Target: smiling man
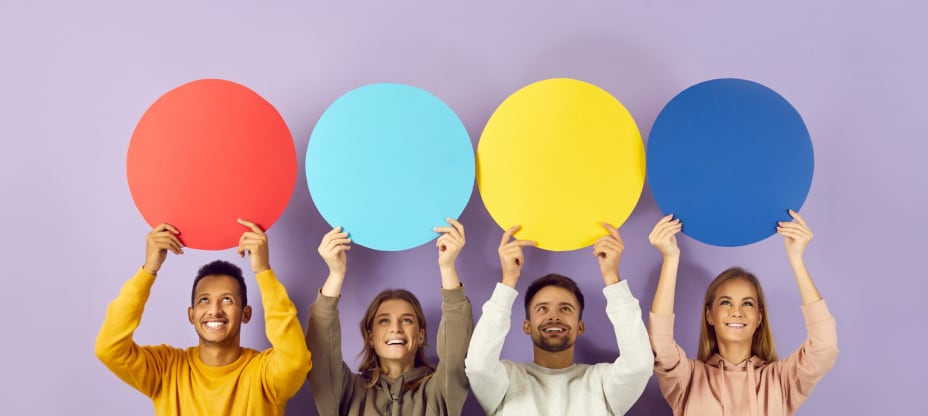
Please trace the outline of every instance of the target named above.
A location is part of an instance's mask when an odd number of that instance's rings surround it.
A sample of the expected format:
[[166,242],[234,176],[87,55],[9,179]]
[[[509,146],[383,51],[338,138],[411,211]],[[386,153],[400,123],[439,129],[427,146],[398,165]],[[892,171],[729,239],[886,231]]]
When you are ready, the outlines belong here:
[[272,347],[264,351],[241,347],[240,336],[241,325],[250,322],[252,309],[247,300],[247,291],[241,269],[230,263],[218,260],[201,267],[193,283],[188,319],[199,336],[199,345],[183,349],[166,346],[138,346],[133,339],[152,286],[168,252],[182,255],[183,249],[178,230],[167,224],[158,225],[147,235],[145,263],[135,276],[125,283],[117,298],[111,303],[96,342],[96,355],[118,377],[153,400],[156,415],[283,415],[287,401],[299,390],[311,366],[310,358],[294,306],[269,265],[268,245],[265,233],[254,223],[238,220],[250,230],[243,233],[237,250],[240,255],[248,254],[260,290],[265,311],[265,329]]
[[502,268],[502,279],[483,308],[483,314],[475,328],[465,363],[466,373],[476,398],[488,415],[622,415],[630,408],[642,393],[651,374],[654,360],[638,302],[630,293],[627,283],[619,279],[618,268],[624,246],[617,230],[604,223],[610,234],[594,243],[594,253],[597,257],[605,286],[603,292],[607,300],[606,312],[613,325],[618,346],[622,353],[613,363],[574,364],[575,341],[587,330],[582,320],[585,299],[573,279],[557,274],[549,274],[534,281],[527,290],[525,301],[526,318],[523,324],[523,332],[531,337],[534,347],[534,358],[532,363],[518,363],[500,359],[504,339],[509,330],[511,309],[518,293],[515,289],[524,261],[522,246],[535,246],[534,241],[510,240],[519,227],[513,227],[504,233],[498,251]]

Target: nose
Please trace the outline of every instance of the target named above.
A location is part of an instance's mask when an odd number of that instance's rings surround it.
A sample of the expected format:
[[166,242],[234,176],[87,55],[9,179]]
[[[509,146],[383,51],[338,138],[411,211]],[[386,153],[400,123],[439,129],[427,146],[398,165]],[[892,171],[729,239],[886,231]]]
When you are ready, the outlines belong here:
[[211,302],[209,305],[208,310],[210,314],[214,316],[219,315],[220,315],[222,311],[220,302]]

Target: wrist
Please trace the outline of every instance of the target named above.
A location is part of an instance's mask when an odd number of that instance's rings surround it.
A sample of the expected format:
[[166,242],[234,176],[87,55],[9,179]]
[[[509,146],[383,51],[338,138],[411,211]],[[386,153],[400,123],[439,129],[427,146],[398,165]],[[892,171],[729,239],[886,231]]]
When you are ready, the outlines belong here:
[[142,269],[146,272],[152,275],[157,275],[158,270],[159,271],[160,267],[152,266],[146,263],[142,265]]
[[508,276],[504,275],[501,280],[501,283],[514,289],[515,289],[518,280],[518,276]]
[[609,273],[604,273],[602,277],[605,284],[607,286],[617,283],[621,280],[619,277],[617,272],[607,272]]

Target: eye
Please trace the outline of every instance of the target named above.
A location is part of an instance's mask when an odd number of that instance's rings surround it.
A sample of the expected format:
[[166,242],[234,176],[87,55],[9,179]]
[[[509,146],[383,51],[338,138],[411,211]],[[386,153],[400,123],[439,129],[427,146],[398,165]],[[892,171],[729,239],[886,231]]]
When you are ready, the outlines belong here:
[[719,305],[726,306],[730,306],[731,304],[732,303],[728,300],[721,300],[719,303]]
[[390,323],[388,318],[380,318],[377,322],[378,324],[383,325]]
[[209,299],[205,297],[202,297],[198,299],[198,303],[208,303],[209,301]]
[[536,309],[540,312],[546,312],[548,310],[547,306],[543,305],[541,306],[540,306]]
[[561,306],[561,311],[567,313],[572,312],[573,309],[571,307],[567,306],[563,306],[562,308]]
[[749,307],[753,307],[754,305],[754,303],[750,301],[745,301],[743,304],[743,306]]
[[408,324],[412,324],[413,322],[413,320],[412,319],[407,317],[403,319],[403,323]]
[[233,303],[233,299],[230,297],[224,297],[223,299],[222,297],[222,302],[226,304],[231,304]]

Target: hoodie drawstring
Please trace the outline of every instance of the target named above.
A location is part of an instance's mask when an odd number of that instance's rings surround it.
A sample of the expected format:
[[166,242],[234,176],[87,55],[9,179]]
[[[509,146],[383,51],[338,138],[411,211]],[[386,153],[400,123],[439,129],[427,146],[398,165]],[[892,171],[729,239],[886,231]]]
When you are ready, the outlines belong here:
[[755,369],[751,358],[748,358],[746,365],[746,369],[748,372],[749,388],[748,393],[753,416],[759,416],[760,412],[758,404],[757,395],[758,395],[756,378]]
[[384,414],[390,413],[393,416],[400,416],[400,411],[401,407],[399,402],[401,395],[401,391],[404,381],[404,377],[401,376],[394,384],[393,390],[383,375],[380,379],[381,386],[389,397],[390,401],[386,403],[387,408],[384,409]]

